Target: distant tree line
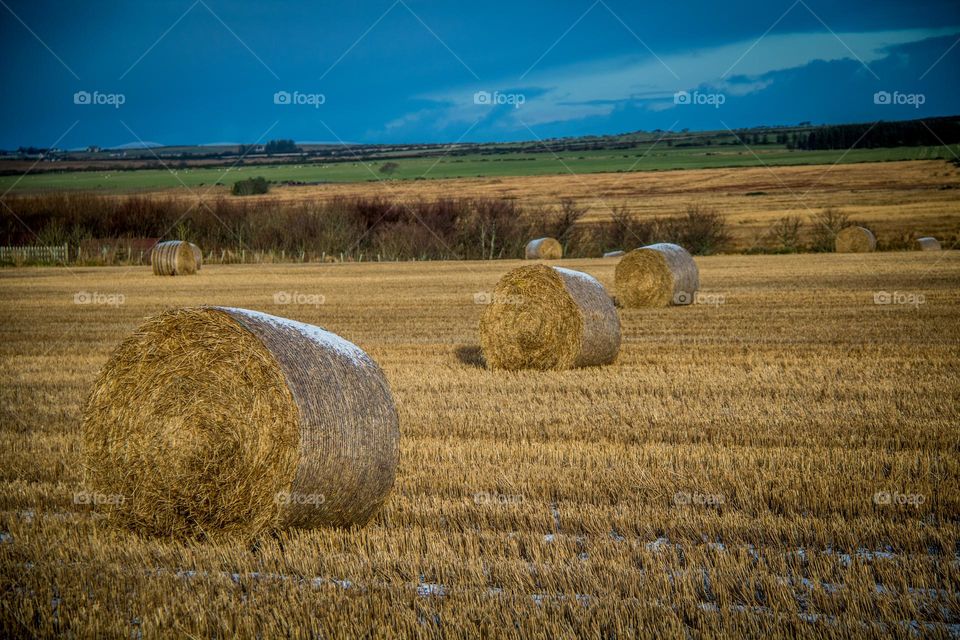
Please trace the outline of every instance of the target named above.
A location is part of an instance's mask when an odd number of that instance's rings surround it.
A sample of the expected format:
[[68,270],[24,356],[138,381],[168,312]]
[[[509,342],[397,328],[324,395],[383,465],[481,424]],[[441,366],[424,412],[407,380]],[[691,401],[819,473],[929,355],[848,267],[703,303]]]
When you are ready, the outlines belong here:
[[830,125],[818,127],[807,132],[799,132],[793,135],[787,143],[790,148],[810,150],[895,147],[906,146],[931,146],[960,143],[960,116],[896,122],[880,122],[873,124]]
[[[262,152],[268,155],[287,153],[299,153],[303,150],[291,139],[279,139],[277,140],[271,140],[264,145]],[[258,145],[241,144],[238,148],[239,155],[244,156],[253,153],[258,153]]]

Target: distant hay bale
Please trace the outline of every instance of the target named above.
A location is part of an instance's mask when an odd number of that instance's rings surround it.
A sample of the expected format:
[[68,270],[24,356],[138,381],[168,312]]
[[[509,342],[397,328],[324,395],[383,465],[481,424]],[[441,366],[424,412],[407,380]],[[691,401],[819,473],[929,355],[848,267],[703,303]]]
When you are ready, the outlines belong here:
[[393,486],[398,459],[398,419],[390,389],[379,366],[356,345],[317,327],[245,309],[213,307],[175,309],[149,319],[119,346],[100,373],[84,410],[82,431],[86,484],[101,494],[120,497],[105,508],[121,524],[148,534],[201,538],[230,533],[252,534],[276,528],[364,525],[378,510]]
[[151,262],[154,275],[188,275],[196,273],[198,269],[197,259],[190,243],[179,241],[166,241],[155,244],[151,253]]
[[614,258],[623,256],[626,252],[622,250],[617,250],[613,251],[607,252],[603,254],[603,258]]
[[837,233],[835,241],[835,251],[839,253],[854,253],[871,252],[876,249],[876,239],[874,235],[870,230],[863,227],[855,226],[850,226],[842,229]]
[[202,265],[202,252],[200,248],[196,245],[192,243],[189,243],[192,251],[194,255],[196,264],[196,271],[200,272]]
[[921,237],[916,240],[919,250],[924,251],[938,251],[943,250],[940,243],[935,237]]
[[526,245],[525,256],[526,259],[539,259],[552,260],[561,259],[563,251],[562,246],[556,239],[548,237],[544,237],[532,240]]
[[547,370],[610,364],[617,358],[621,339],[619,318],[613,302],[601,284],[590,275],[567,269],[542,265],[531,265],[514,269],[501,278],[494,290],[491,302],[481,317],[479,330],[482,353],[489,368],[511,370],[530,369]]
[[617,299],[622,306],[632,308],[692,304],[699,287],[699,271],[690,253],[678,245],[667,243],[659,243],[634,250],[625,255],[615,267],[615,284]]

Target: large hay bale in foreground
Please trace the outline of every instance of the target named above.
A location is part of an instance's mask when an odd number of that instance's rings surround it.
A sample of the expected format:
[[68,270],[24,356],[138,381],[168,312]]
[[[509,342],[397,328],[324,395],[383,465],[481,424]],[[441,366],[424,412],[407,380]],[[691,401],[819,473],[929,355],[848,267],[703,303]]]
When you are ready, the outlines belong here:
[[543,259],[550,260],[561,259],[563,251],[562,246],[556,239],[548,237],[544,237],[532,240],[526,245],[525,254],[525,259]]
[[393,486],[398,459],[399,429],[394,403],[382,370],[359,347],[317,327],[245,309],[202,307],[172,310],[149,319],[118,347],[99,375],[84,411],[83,440],[86,482],[92,491],[121,498],[106,506],[108,513],[122,524],[149,534],[205,538],[231,532],[250,534],[274,528],[363,525],[374,515]]
[[187,275],[197,273],[197,260],[190,243],[179,241],[166,241],[155,244],[151,253],[151,262],[154,275]]
[[874,235],[870,230],[863,227],[855,226],[850,226],[842,229],[837,233],[835,241],[835,251],[839,253],[854,253],[871,252],[876,249],[876,239]]
[[508,370],[531,369],[547,370],[608,364],[616,359],[621,341],[620,322],[613,302],[601,284],[590,275],[567,269],[542,265],[531,265],[515,269],[503,276],[494,289],[492,301],[481,317],[479,328],[481,348],[488,367]]
[[916,240],[919,250],[924,251],[938,251],[943,250],[940,243],[935,237],[921,237]]
[[630,308],[645,307],[661,307],[673,304],[679,305],[692,303],[699,288],[699,272],[693,257],[683,248],[677,245],[668,243],[659,243],[636,249],[630,252],[620,260],[615,269],[615,284],[617,299],[621,306]]
[[196,265],[196,271],[200,272],[202,265],[202,252],[200,248],[196,245],[192,243],[189,243],[195,259]]

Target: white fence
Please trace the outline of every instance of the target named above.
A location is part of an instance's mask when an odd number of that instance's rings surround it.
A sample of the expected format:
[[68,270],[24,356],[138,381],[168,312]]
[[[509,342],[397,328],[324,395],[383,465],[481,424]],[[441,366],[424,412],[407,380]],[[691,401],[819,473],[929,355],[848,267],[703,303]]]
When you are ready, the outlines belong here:
[[0,246],[0,262],[68,262],[68,244],[57,246]]

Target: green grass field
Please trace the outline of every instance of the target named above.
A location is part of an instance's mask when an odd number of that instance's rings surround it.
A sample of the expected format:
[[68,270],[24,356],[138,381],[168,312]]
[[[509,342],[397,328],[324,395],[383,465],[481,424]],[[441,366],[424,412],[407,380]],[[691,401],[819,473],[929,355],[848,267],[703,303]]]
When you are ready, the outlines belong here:
[[192,188],[217,183],[231,185],[238,180],[261,175],[274,182],[360,182],[389,178],[394,179],[449,178],[547,175],[552,174],[671,170],[772,165],[828,164],[928,159],[947,159],[960,156],[960,145],[933,147],[905,147],[884,149],[805,151],[791,151],[779,145],[766,145],[748,148],[741,146],[668,147],[647,145],[625,150],[606,150],[553,153],[523,153],[496,155],[470,155],[451,157],[397,159],[397,170],[388,176],[379,172],[382,162],[349,162],[206,168],[179,168],[176,161],[168,161],[169,169],[147,169],[123,171],[71,171],[0,177],[0,193],[60,190],[95,190],[109,192],[124,192],[173,188],[185,185]]

